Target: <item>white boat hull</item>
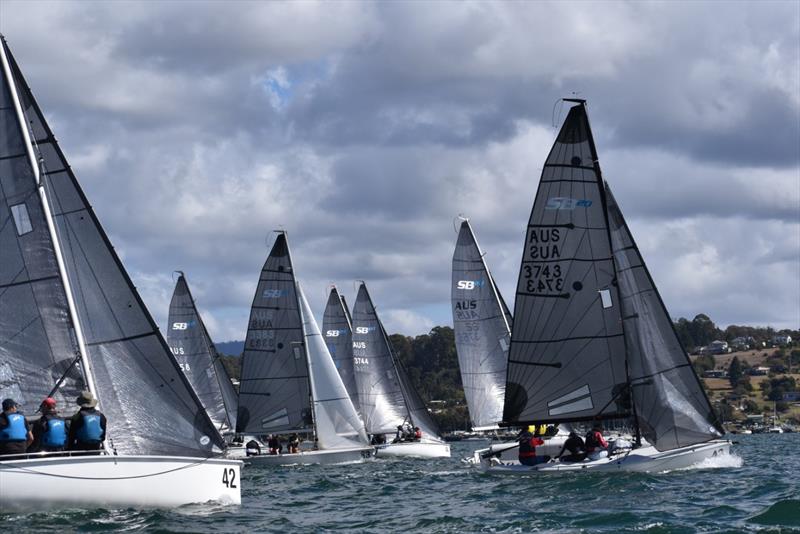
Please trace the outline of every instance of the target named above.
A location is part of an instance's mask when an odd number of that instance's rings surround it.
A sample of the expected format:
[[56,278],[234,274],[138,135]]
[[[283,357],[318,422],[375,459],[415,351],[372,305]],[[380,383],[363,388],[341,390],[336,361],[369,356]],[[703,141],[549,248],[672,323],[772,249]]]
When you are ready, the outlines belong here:
[[518,463],[506,464],[495,461],[482,463],[488,473],[507,474],[527,474],[544,472],[589,470],[606,472],[611,471],[660,472],[686,468],[699,464],[705,460],[729,454],[731,442],[724,440],[715,440],[709,442],[659,453],[653,446],[646,446],[623,453],[593,461],[587,460],[580,462],[550,462],[532,466],[526,466]]
[[[497,458],[504,463],[517,461],[519,453],[519,445],[517,441],[502,442],[495,443],[485,448],[475,450],[471,456],[463,460],[464,462],[477,465],[491,457]],[[548,455],[552,457],[558,455],[566,440],[566,436],[557,435],[545,440],[545,444],[536,447],[536,451],[537,455]]]
[[376,455],[378,458],[391,457],[409,457],[432,458],[450,458],[450,444],[442,442],[402,442],[380,445],[376,447]]
[[243,459],[247,464],[256,466],[269,465],[296,465],[321,464],[325,465],[347,463],[362,462],[370,459],[374,457],[375,451],[374,447],[362,447],[364,448],[340,449],[318,450],[303,451],[293,454],[281,454],[277,455],[263,454],[256,456],[247,457]]
[[125,507],[146,508],[170,508],[188,504],[215,501],[225,504],[241,504],[241,462],[227,459],[154,456],[45,456],[26,459],[0,460],[0,509],[33,507],[46,510],[48,505],[115,508]]

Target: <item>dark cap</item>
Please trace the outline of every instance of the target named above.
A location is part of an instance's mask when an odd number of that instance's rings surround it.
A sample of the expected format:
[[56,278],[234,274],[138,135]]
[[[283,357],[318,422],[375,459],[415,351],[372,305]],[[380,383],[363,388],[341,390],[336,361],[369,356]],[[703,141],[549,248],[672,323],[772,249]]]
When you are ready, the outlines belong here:
[[2,407],[3,411],[19,406],[20,405],[10,398],[8,398],[2,401]]
[[97,401],[94,397],[91,392],[87,391],[83,391],[76,400],[76,402],[79,406],[91,408],[97,406]]

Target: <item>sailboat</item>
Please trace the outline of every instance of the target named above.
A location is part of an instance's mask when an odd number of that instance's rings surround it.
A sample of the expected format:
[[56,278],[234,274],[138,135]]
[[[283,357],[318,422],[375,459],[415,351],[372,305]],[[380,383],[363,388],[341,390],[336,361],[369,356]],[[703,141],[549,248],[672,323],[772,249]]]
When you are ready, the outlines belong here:
[[430,416],[424,403],[412,385],[405,370],[395,354],[368,292],[366,284],[361,282],[353,310],[353,361],[359,401],[367,432],[374,436],[394,436],[398,428],[407,424],[420,429],[422,433],[421,440],[388,443],[377,446],[377,456],[450,457],[450,446],[441,439],[437,426]]
[[0,508],[35,506],[170,507],[213,500],[240,504],[240,462],[220,458],[226,446],[177,364],[98,221],[5,42],[0,35],[0,248],[0,397],[12,397],[30,410],[48,396],[55,396],[63,408],[72,404],[76,390],[88,389],[108,418],[105,451],[44,453],[0,457]]
[[198,312],[184,273],[178,270],[179,275],[169,307],[167,341],[174,356],[214,424],[223,437],[232,438],[236,427],[237,395],[229,376]]
[[352,318],[344,297],[338,291],[336,287],[332,286],[323,316],[322,329],[327,347],[348,394],[356,410],[360,411],[357,388],[354,371],[352,339]]
[[248,461],[255,464],[325,464],[360,461],[373,457],[374,449],[369,444],[364,428],[341,380],[304,295],[296,280],[286,233],[280,232],[263,267],[252,306],[243,357],[239,394],[238,433],[261,437],[271,434],[302,434],[314,442],[316,448],[291,454],[249,456]]
[[465,218],[461,224],[452,262],[452,284],[451,291],[455,340],[463,386],[473,431],[497,430],[503,414],[507,357],[510,342],[512,318],[492,278],[469,221]]
[[517,288],[502,426],[538,423],[557,424],[629,418],[634,424],[635,446],[601,459],[570,463],[548,462],[533,466],[492,464],[490,471],[518,473],[564,470],[660,471],[688,467],[706,459],[729,453],[730,442],[720,439],[724,432],[675,332],[673,324],[608,184],[603,181],[584,100],[564,99],[573,104],[546,161],[529,220]]

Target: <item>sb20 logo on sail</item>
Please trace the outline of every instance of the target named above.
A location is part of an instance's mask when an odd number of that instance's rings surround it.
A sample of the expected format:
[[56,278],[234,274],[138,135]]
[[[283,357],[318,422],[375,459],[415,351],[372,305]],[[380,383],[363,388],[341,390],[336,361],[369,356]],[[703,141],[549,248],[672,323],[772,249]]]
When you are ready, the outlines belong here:
[[582,207],[587,208],[592,205],[592,201],[587,199],[576,199],[565,197],[552,197],[554,198],[549,198],[545,206],[545,210],[557,210],[561,209],[568,210],[573,210],[577,207]]
[[478,287],[478,288],[483,287],[485,281],[481,279],[482,280],[461,280],[457,282],[457,289],[472,290]]

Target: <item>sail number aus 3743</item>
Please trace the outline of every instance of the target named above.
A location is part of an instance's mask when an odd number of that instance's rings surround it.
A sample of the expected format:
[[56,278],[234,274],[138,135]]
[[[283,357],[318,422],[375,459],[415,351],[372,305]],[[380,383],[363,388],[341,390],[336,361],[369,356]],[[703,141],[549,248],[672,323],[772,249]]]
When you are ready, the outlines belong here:
[[527,242],[528,246],[528,250],[527,255],[530,260],[551,260],[561,258],[562,238],[562,228],[536,228],[529,228],[529,233]]
[[553,264],[535,264],[523,264],[522,274],[525,279],[525,284],[524,291],[533,293],[561,292],[564,287],[564,282],[561,265],[557,263]]

